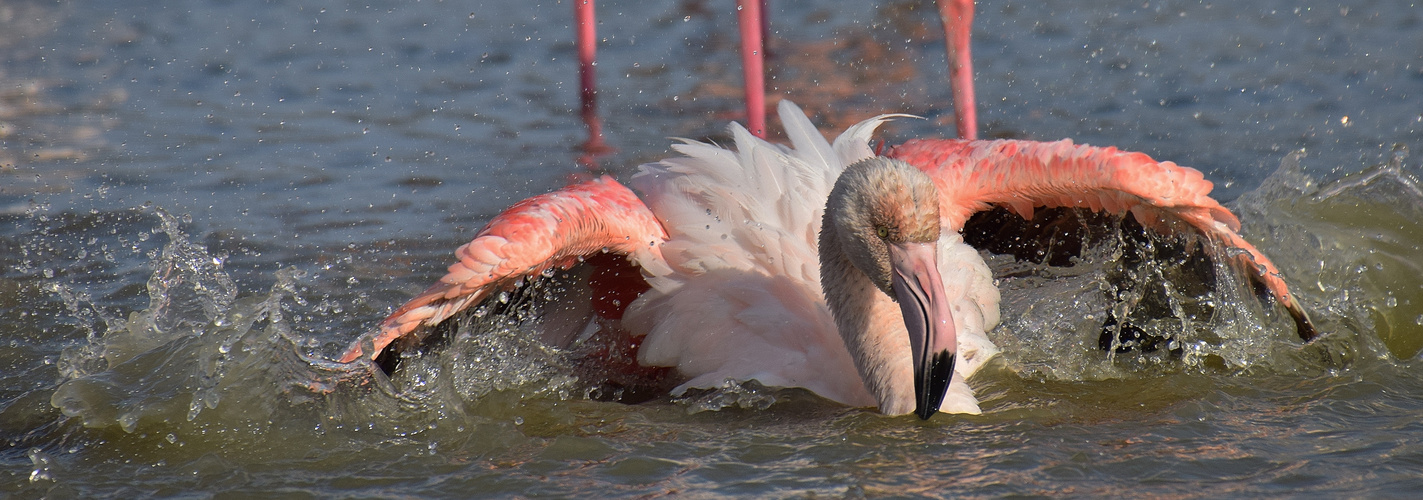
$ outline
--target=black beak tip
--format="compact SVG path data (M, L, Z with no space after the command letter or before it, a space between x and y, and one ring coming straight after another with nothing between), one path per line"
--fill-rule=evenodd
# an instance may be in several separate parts
M916 409L916 415L922 420L928 420L933 414L937 413L937 408L931 409L925 406L918 406Z
M939 411L952 378L956 358L954 352L944 350L934 354L927 364L916 373L916 405L915 414L923 420L927 420Z

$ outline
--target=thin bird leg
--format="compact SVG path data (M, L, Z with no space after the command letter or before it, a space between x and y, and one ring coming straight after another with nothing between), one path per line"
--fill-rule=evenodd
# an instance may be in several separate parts
M741 42L741 54L743 65L744 89L747 115L748 129L754 136L764 139L766 135L765 114L764 50L763 30L764 20L761 0L738 0L737 11Z
M974 10L973 0L939 0L937 3L944 28L947 55L950 68L949 77L953 98L956 128L959 138L970 140L977 139L977 125L970 43L972 22Z
M578 163L586 168L596 168L595 157L612 152L611 148L604 142L601 121L597 114L596 107L597 96L595 67L596 57L596 18L594 0L574 0L576 26L576 42L579 60L581 116L589 134L587 141L582 146L583 153L578 159Z

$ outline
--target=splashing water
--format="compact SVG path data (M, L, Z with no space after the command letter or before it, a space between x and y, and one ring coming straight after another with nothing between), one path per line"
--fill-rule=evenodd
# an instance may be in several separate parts
M1247 235L1257 240L1282 242L1264 251L1274 256L1326 332L1334 332L1315 344L1301 348L1286 317L1260 302L1238 271L1218 258L1201 261L1201 255L1221 255L1224 251L1186 237L1153 237L1132 244L1133 227L1118 220L1067 267L1027 263L1002 255L984 253L1000 276L1006 320L992 335L1005 354L1000 366L1021 377L1068 382L1154 377L1173 372L1237 374L1257 370L1339 369L1362 353L1410 357L1421 347L1405 320L1422 314L1418 292L1388 280L1398 267L1417 271L1416 264L1388 251L1388 245L1423 240L1417 229L1418 212L1379 222L1401 228L1393 231L1362 225L1345 210L1361 198L1395 200L1399 211L1420 209L1416 175L1405 169L1401 151L1388 163L1320 189L1298 171L1299 154L1288 156L1271 179L1238 202ZM304 332L298 319L313 309L301 295L303 273L293 268L278 270L268 291L243 298L219 259L183 233L183 221L157 208L155 234L166 236L167 244L151 252L147 307L120 317L93 303L81 286L54 284L54 290L75 318L93 325L86 341L65 349L56 362L61 382L51 397L52 405L89 427L115 426L129 433L182 421L199 424L206 412L228 405L216 418L260 430L275 414L304 406L340 425L387 427L403 435L442 419L479 420L468 412L490 400L598 398L599 388L579 379L580 349L608 347L588 339L593 323L573 345L550 345L547 322L578 276L546 276L483 304L460 326L449 349L411 358L389 382L368 363L339 366L311 353L312 337L330 337L329 332ZM734 385L680 399L690 412L732 407L765 409L776 401L773 389ZM1349 300L1350 295L1378 291L1394 300L1365 304ZM1159 347L1121 337L1127 321L1142 338L1162 339ZM586 314L574 311L564 322L588 322ZM1320 228L1316 220L1343 219L1340 225ZM1124 260L1138 263L1128 270L1116 264ZM1377 330L1378 339L1357 333ZM1189 282L1204 272L1202 283ZM1099 348L1099 337L1112 339Z
M302 273L291 268L277 272L274 287L264 296L238 298L237 286L223 270L222 260L208 254L206 248L189 240L178 219L161 210L153 210L160 223L156 233L165 235L168 241L157 254L151 254L153 272L147 284L148 307L118 319L60 284L57 291L72 311L88 310L105 320L101 332L91 333L86 343L63 350L58 365L62 381L52 396L53 405L92 428L116 425L128 432L135 432L143 422L195 421L204 410L216 408L226 395L251 382L299 383L302 363L294 348L299 342L284 321L282 301L291 296Z
M1237 200L1235 209L1245 223L1242 231L1280 266L1288 282L1327 335L1311 344L1301 346L1290 321L1267 301L1262 302L1240 272L1219 257L1226 253L1209 242L1195 249L1190 238L1151 236L1142 244L1126 245L1134 229L1117 228L1065 267L1034 265L1003 255L984 254L999 276L1004 299L1004 323L991 335L1003 350L1004 364L1019 376L1062 381L1151 377L1178 371L1231 374L1265 371L1291 372L1344 369L1360 355L1409 359L1423 349L1423 292L1415 278L1423 273L1415 256L1423 239L1423 197L1415 174L1403 162L1407 150L1398 146L1388 162L1321 188L1300 170L1301 151L1287 156L1275 173L1256 190ZM1115 318L1131 318L1139 309L1151 313L1133 326L1142 337L1162 340L1160 347L1119 339L1124 330ZM1205 264L1204 272L1190 270L1201 253L1217 256ZM1380 217L1380 203L1390 208ZM1384 300L1357 300L1381 295Z
M1423 204L1419 166L1406 164L1407 147L1396 145L1385 162L1323 186L1301 172L1302 151L1286 156L1279 170L1258 189L1242 197L1237 204L1246 231L1260 239L1277 242L1272 250L1286 276L1294 280L1296 292L1317 313L1322 331L1336 331L1321 342L1335 355L1347 359L1357 356L1414 358L1423 347L1423 287L1417 278L1423 275L1423 263L1418 257L1423 236Z
M589 356L604 356L621 341L613 328L589 318L588 311L558 307L580 292L581 268L551 273L476 308L451 334L446 347L408 358L390 379L367 361L344 365L329 361L365 323L373 324L382 312L366 311L364 321L347 314L369 295L363 279L350 284L339 266L318 266L335 285L312 285L303 271L286 266L261 277L269 282L252 294L229 275L226 256L190 239L182 218L151 208L123 213L119 231L97 235L84 253L62 247L49 235L27 243L17 266L44 277L65 319L80 335L58 354L46 375L59 377L54 387L33 392L58 410L57 421L10 432L10 442L22 448L31 484L63 483L74 451L104 445L213 472L233 469L232 463L301 463L304 470L339 472L380 455L393 462L415 455L503 456L544 437L564 441L571 436L658 435L664 427L711 418L776 418L785 413L833 420L850 411L805 393L738 383L669 400L664 387L652 404L627 406L602 400L645 400L625 397L631 386L598 384L608 374L584 369ZM1359 361L1409 359L1423 348L1423 296L1415 282L1417 246L1423 241L1417 174L1398 151L1390 161L1322 187L1299 171L1300 155L1289 155L1268 182L1236 202L1246 235L1271 255L1325 334L1319 341L1301 346L1287 317L1259 300L1250 285L1208 243L1181 237L1143 237L1123 218L1104 223L1069 263L1050 266L985 252L1004 289L1004 322L990 334L1004 354L971 382L983 400L987 419L1040 421L1106 411L1125 401L1156 413L1184 405L1218 405L1222 383L1240 392L1272 378L1348 374L1373 366ZM30 214L39 227L115 227L103 219L47 217ZM0 411L15 422L34 422L40 413L26 396ZM146 281L124 266L125 254L142 258ZM98 273L74 273L76 254L78 261L103 263ZM569 443L548 448L549 456L584 453ZM127 293L116 293L114 282L144 283ZM899 424L854 419L848 420L875 429ZM1380 201L1394 213L1379 216Z
M150 254L152 273L147 283L148 306L122 318L89 301L87 293L71 285L56 284L54 290L76 318L98 318L85 342L65 349L57 361L61 381L49 401L65 415L91 428L117 427L130 434L180 425L172 440L190 442L213 426L265 433L275 418L295 412L330 428L375 428L406 437L437 427L438 422L458 422L457 426L477 425L486 419L469 411L489 412L488 404L516 404L523 398L584 399L597 389L579 384L574 368L581 349L597 348L599 339L586 339L571 350L550 346L537 333L547 321L546 305L561 297L563 282L547 278L521 287L513 305L508 294L494 300L502 307L499 314L487 314L492 305L481 306L461 327L449 349L410 359L390 381L371 363L337 364L308 349L332 332L307 330L323 326L320 322L304 323L301 318L315 318L317 310L333 309L328 300L307 300L302 270L281 268L266 293L242 297L218 258L187 236L180 220L160 209L152 210L159 223L153 233L165 236L168 242Z
M1004 322L990 335L1003 351L1006 363L1020 375L1064 381L1133 378L1181 370L1237 372L1266 365L1278 351L1295 349L1300 345L1292 322L1258 300L1248 280L1225 257L1230 253L1211 242L1187 235L1150 235L1132 220L1113 217L1091 217L1095 222L1107 222L1107 230L1091 237L1093 241L1065 267L1019 261L1008 255L984 254L998 277L1003 296Z

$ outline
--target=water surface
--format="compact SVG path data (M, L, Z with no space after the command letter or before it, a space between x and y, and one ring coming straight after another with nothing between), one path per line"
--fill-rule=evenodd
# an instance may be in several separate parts
M724 123L741 118L731 2L601 2L600 105L612 153L580 166L585 131L579 119L569 4L548 2L484 5L449 2L312 3L306 1L66 4L21 1L0 10L0 216L0 475L5 493L24 497L274 493L292 496L647 495L1255 495L1408 496L1420 487L1423 321L1418 161L1394 146L1423 144L1423 9L1402 1L1352 7L1310 2L981 2L973 35L985 135L1112 145L1199 168L1244 220L1244 234L1274 258L1327 336L1303 347L1280 315L1230 286L1214 296L1211 317L1181 324L1180 353L1106 355L1095 346L1112 259L1098 258L1073 269L1037 268L1005 282L1006 320L992 335L1007 354L974 381L985 415L887 418L800 392L737 387L687 400L625 405L593 401L563 370L567 355L529 341L527 317L492 319L479 339L435 357L398 384L324 361L445 270L451 252L502 207L594 172L627 177L639 163L667 156L670 136L726 141ZM804 105L827 134L880 112L909 112L928 119L896 121L881 134L887 141L951 134L951 114L936 16L918 2L855 6L803 1L772 3L772 91Z

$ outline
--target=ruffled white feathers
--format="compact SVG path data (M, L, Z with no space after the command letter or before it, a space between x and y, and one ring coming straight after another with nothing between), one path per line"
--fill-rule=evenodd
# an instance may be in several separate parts
M721 386L724 381L756 380L766 386L804 387L825 397L851 405L874 406L877 401L868 393L833 322L821 287L817 242L826 201L837 178L847 165L874 155L868 144L876 128L895 115L880 115L852 126L829 144L794 103L782 100L778 110L792 148L757 140L738 124L731 125L736 151L687 139L672 148L685 156L644 165L630 183L663 223L669 238L661 250L671 273L647 273L652 289L630 306L624 319L631 331L647 334L640 351L641 364L674 367L690 379L673 392ZM977 413L977 402L962 381L997 351L982 332L998 323L998 294L983 259L954 232L947 232L940 246L940 267L956 319L960 322L959 375L942 411Z

